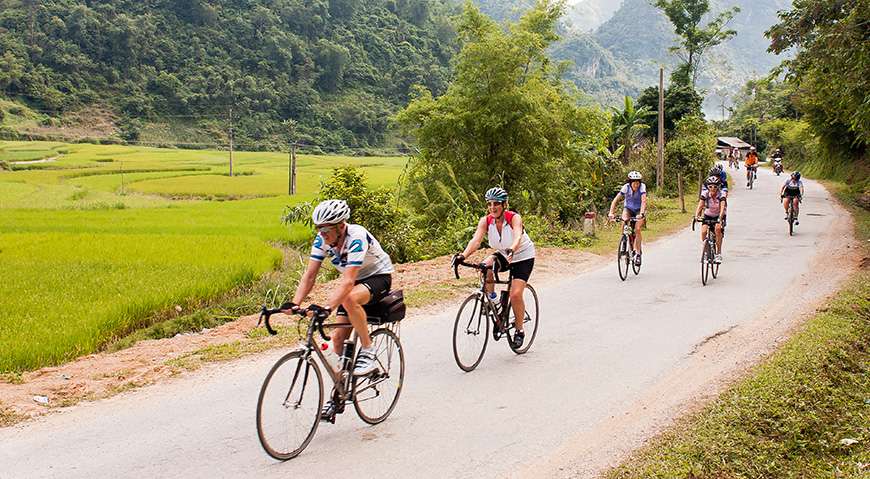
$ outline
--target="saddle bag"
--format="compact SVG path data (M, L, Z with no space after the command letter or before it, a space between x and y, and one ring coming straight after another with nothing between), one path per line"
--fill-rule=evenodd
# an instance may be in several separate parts
M406 307L402 290L390 291L386 296L376 303L364 307L367 313L368 322L372 324L383 324L397 322L403 319L406 314Z

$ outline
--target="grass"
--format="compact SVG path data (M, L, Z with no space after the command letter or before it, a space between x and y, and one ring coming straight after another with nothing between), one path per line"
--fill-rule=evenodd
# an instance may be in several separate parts
M812 318L770 358L700 412L680 421L606 476L610 479L639 478L802 478L817 477L870 478L870 273L865 267L852 278L851 282ZM855 215L857 235L864 244L864 255L870 254L870 212L859 208L854 201L854 190L842 183L828 183L832 190Z
M56 157L56 162L38 164L38 168L0 173L0 285L0 372L18 372L57 364L107 347L132 332L145 329L141 337L160 337L221 321L221 311L213 307L221 299L234 313L254 303L251 296L264 293L258 278L280 266L282 254L275 246L305 242L312 233L299 225L288 229L279 220L286 205L312 198L333 165L356 164L367 169L371 184L386 185L396 181L405 161L400 158L299 157L299 195L286 196L286 154L237 152L236 168L246 174L231 178L225 175L227 152L200 150L194 151L103 145L0 141L0 160L11 162ZM205 305L212 308L204 315L173 315L176 304L186 311ZM202 198L252 198L238 201L207 201ZM148 330L149 325L169 319L177 321Z

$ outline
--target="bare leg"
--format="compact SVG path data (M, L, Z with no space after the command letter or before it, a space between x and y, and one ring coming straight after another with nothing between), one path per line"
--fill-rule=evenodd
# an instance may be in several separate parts
M350 293L345 299L342 305L348 313L347 318L360 338L360 343L363 348L367 348L371 347L371 339L368 331L366 315L362 305L367 303L371 299L371 294L366 286L360 284L354 286ZM348 329L338 329L335 335L337 338L339 330L343 332L341 340L343 342L348 333ZM336 346L342 344L336 342Z
M721 254L722 249L723 235L723 229L721 223L715 225L716 245L718 254Z
M511 306L515 316L515 326L518 331L523 331L523 322L525 314L525 307L523 295L526 285L526 281L518 279L511 280L510 295Z
M635 229L635 235L634 248L638 253L642 253L642 228L645 223L645 219L641 219L636 222Z

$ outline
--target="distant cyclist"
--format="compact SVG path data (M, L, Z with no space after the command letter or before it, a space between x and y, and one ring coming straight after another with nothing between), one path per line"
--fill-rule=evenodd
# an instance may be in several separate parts
M744 162L746 167L747 173L746 177L747 181L746 187L750 187L750 183L751 175L755 174L758 164L758 157L755 146L752 146L747 154Z
M311 292L323 261L327 258L341 274L340 281L329 297L327 305L313 312L325 319L335 310L338 323L351 323L360 340L361 346L353 371L354 376L364 376L376 370L375 357L367 325L367 315L362 306L380 300L390 291L393 268L392 262L373 235L362 226L345 222L350 218L350 208L344 200L326 200L316 206L312 214L312 220L317 230L307 267L300 280L291 304L283 307L295 312L299 311L298 306ZM351 332L345 328L336 328L332 334L334 351L340 353L344 342Z
M536 251L534 245L525 231L521 216L515 212L508 210L508 192L502 188L494 187L485 192L488 213L479 220L475 233L463 252L455 256L456 260L463 261L479 249L485 235L490 247L496 249L495 253L487 257L483 262L490 267L494 266L499 271L510 271L511 281L509 293L510 301L515 317L515 325L516 331L512 343L515 349L522 347L524 340L524 329L525 308L523 294L533 269ZM492 277L489 271L487 291L493 295Z
M609 220L615 220L615 207L620 200L624 199L625 203L621 216L622 220L627 223L632 218L636 219L635 226L635 240L632 246L632 254L636 265L641 265L642 245L642 229L645 222L645 213L647 206L647 193L645 184L642 181L642 174L637 171L630 171L627 178L628 182L621 188L612 201L608 215Z
M794 207L795 225L799 225L798 217L800 200L801 200L804 192L804 187L801 178L801 173L798 171L794 171L791 175L789 179L784 183L781 189L781 198L783 202L783 206L785 211L785 220L788 220L788 210L790 201Z
M695 215L698 220L702 222L701 237L702 242L706 241L708 225L703 221L719 221L715 225L716 247L716 253L713 261L718 264L723 262L722 251L722 247L724 236L724 224L727 211L726 212L727 201L725 193L720 190L720 179L716 176L709 176L705 182L705 188L701 193Z
M738 148L732 148L729 155L729 166L730 166L739 170L739 166L740 154Z

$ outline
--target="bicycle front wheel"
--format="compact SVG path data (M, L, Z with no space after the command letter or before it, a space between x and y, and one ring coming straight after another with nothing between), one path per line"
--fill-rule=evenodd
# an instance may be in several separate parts
M282 461L292 459L301 453L313 438L319 424L320 412L323 406L323 385L321 373L316 363L311 359L304 356L305 351L299 350L287 354L277 361L267 375L262 385L257 404L256 419L258 436L264 450L272 457Z
M622 281L625 281L628 275L629 267L629 262L631 261L631 257L627 238L625 234L623 234L619 243L618 250L618 268L619 276Z
M525 307L523 326L525 337L523 345L519 348L514 348L512 341L508 341L511 350L517 354L523 354L529 350L536 336L539 323L539 308L538 297L535 290L530 284L526 284L523 296ZM515 331L515 314L512 308L509 315L509 331ZM513 336L509 335L508 339Z
M710 252L709 243L705 243L702 249L701 266L701 273L702 285L706 285L708 281L710 268L710 263L712 259L710 256Z
M353 378L353 403L359 417L368 424L377 424L385 420L392 411L397 403L402 389L405 367L405 361L402 347L398 337L390 329L380 328L371 334L372 346L376 357L377 371L367 376Z
M454 355L457 365L464 371L469 372L475 369L482 359L487 345L490 330L490 326L488 306L483 298L476 293L471 295L463 302L458 311L454 326L453 339L453 347Z
M788 220L788 224L789 236L793 236L794 226L794 211L793 206L789 208Z

